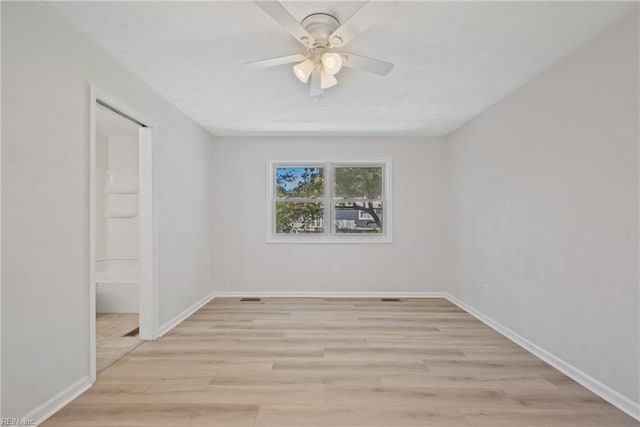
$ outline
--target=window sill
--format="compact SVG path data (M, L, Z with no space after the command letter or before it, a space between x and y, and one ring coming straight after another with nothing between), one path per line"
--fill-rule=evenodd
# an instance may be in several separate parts
M391 236L380 236L358 237L335 237L317 236L319 237L307 236L294 237L284 236L269 236L266 240L266 244L388 244L392 243Z

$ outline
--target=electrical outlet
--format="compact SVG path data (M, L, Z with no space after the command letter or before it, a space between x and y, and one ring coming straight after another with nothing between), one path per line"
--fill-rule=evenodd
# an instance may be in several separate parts
M486 297L490 296L489 295L489 284L484 284L483 287L483 295Z

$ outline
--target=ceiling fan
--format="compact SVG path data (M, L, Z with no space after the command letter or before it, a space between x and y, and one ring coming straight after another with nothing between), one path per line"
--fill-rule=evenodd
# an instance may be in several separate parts
M306 53L251 62L243 65L251 69L260 69L294 63L293 70L296 77L304 83L311 80L310 93L313 97L322 95L324 90L337 84L336 75L343 66L385 76L393 69L393 63L354 54L336 51L337 48L341 48L384 16L395 6L396 0L391 1L368 1L350 18L341 24L335 16L327 13L312 13L299 22L295 19L279 1L254 1L254 3L270 16L306 48Z

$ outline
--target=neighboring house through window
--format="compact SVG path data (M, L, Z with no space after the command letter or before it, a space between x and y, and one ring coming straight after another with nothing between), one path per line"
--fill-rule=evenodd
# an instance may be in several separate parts
M270 162L270 186L268 236L268 241L275 242L389 242L391 237L390 159L385 161L347 162Z

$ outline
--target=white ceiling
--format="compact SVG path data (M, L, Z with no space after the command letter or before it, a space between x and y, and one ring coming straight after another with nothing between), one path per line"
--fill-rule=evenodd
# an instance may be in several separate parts
M326 91L317 105L308 95L308 87L297 80L288 65L257 71L245 69L243 63L261 59L304 52L304 48L252 2L117 2L71 2L49 3L108 51L114 57L199 123L216 135L323 135L417 135L434 136L447 134L636 9L636 2L400 2L393 12L350 43L344 50L395 62L395 69L386 77L345 69L338 74L339 85ZM311 12L331 12L342 22L362 6L361 2L285 2L285 6L300 20Z

